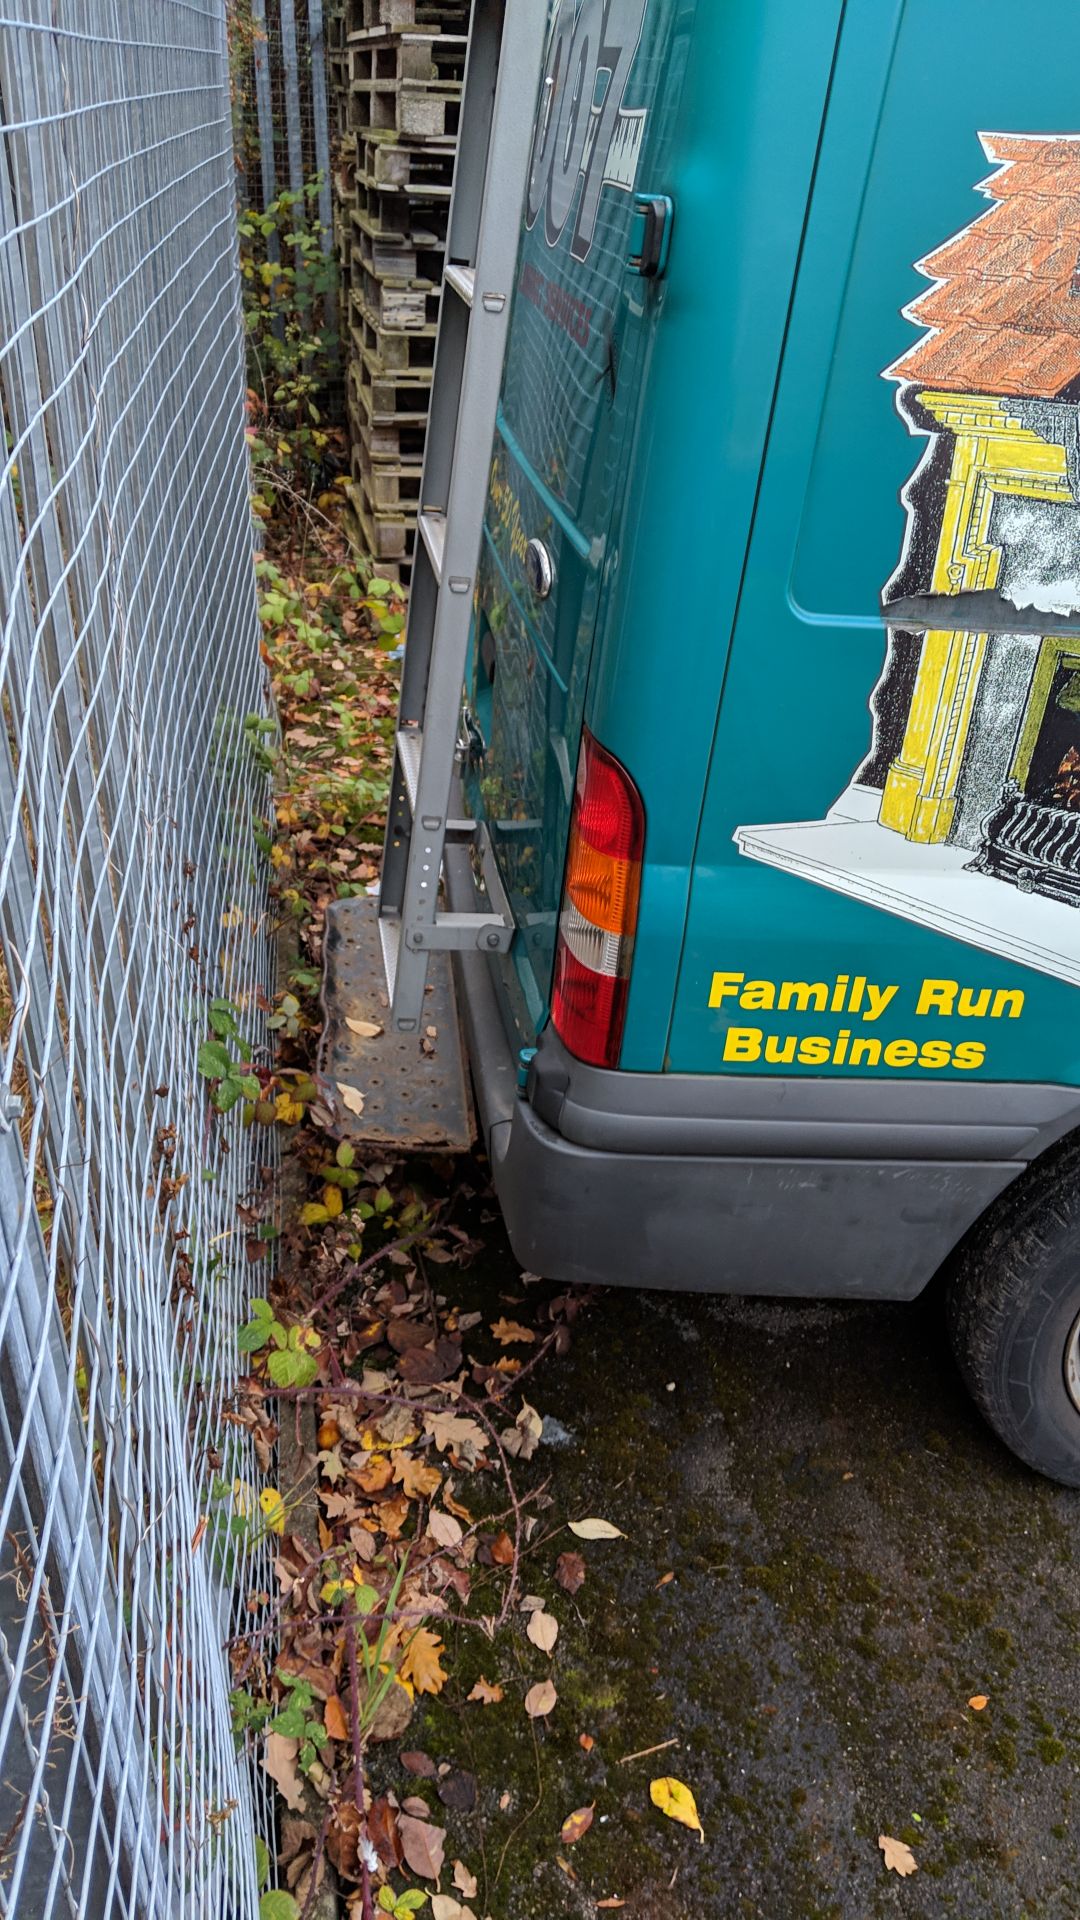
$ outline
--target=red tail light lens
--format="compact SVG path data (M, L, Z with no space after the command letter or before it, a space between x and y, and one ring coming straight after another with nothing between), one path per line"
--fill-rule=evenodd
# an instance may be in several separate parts
M616 1066L621 1045L638 908L644 840L644 811L640 797L626 770L585 731L583 735L572 815L552 1000L552 1020L569 1051L592 1065Z

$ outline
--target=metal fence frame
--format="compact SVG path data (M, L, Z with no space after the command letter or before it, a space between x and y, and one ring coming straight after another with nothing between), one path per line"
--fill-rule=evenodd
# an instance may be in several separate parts
M251 830L270 805L257 731L267 709L253 578L225 0L0 0L0 385L7 453L0 477L0 830L0 1282L0 1915L255 1916L255 1833L269 1811L232 1736L226 1645L267 1577L248 1438L224 1421L250 1285L247 1243L271 1140L212 1110L197 1062L213 998L230 1001L259 1061L272 971L265 879Z

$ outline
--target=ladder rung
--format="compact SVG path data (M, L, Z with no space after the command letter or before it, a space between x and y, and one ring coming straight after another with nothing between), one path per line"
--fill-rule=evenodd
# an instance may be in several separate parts
M377 919L388 997L392 1007L394 996L400 945L401 925L399 919L381 916Z
M419 529L426 549L429 555L436 580L440 585L442 581L446 528L446 518L443 513L425 509L419 516Z
M445 268L445 283L455 291L468 307L473 307L476 273L474 268L454 264Z
M407 730L399 730L396 736L397 751L411 811L415 813L423 735L421 728L411 728Z

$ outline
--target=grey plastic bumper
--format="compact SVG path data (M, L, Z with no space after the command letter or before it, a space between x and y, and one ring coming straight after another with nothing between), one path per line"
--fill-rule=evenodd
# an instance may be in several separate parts
M971 1225L1035 1155L1080 1122L1077 1089L1041 1086L896 1083L628 1073L591 1069L572 1059L550 1028L543 1037L524 1093L520 1090L486 959L470 955L457 958L457 977L469 1056L495 1184L514 1252L524 1266L559 1281L795 1296L907 1299L919 1293Z

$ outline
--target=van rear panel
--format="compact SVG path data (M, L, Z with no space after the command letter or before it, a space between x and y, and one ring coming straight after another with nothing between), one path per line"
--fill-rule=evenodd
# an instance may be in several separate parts
M1004 0L941 7L932 0L847 0L706 784L666 1065L685 1073L1077 1084L1080 1072L1075 990L1080 980L1080 524L1078 486L1080 121L1072 78L1080 58L1080 14L1035 0L1021 22ZM685 579L688 603L722 655L729 645L726 609L710 610L709 567L703 554Z
M629 266L635 237L634 187L667 176L688 49L680 0L614 0L577 9L567 1L554 8L535 135L484 531L468 703L475 729L468 787L470 802L488 824L518 929L512 953L497 965L505 1015L519 1044L531 1044L546 1019L572 798L594 635L614 567L631 444L646 395L648 359L661 308L654 288Z

